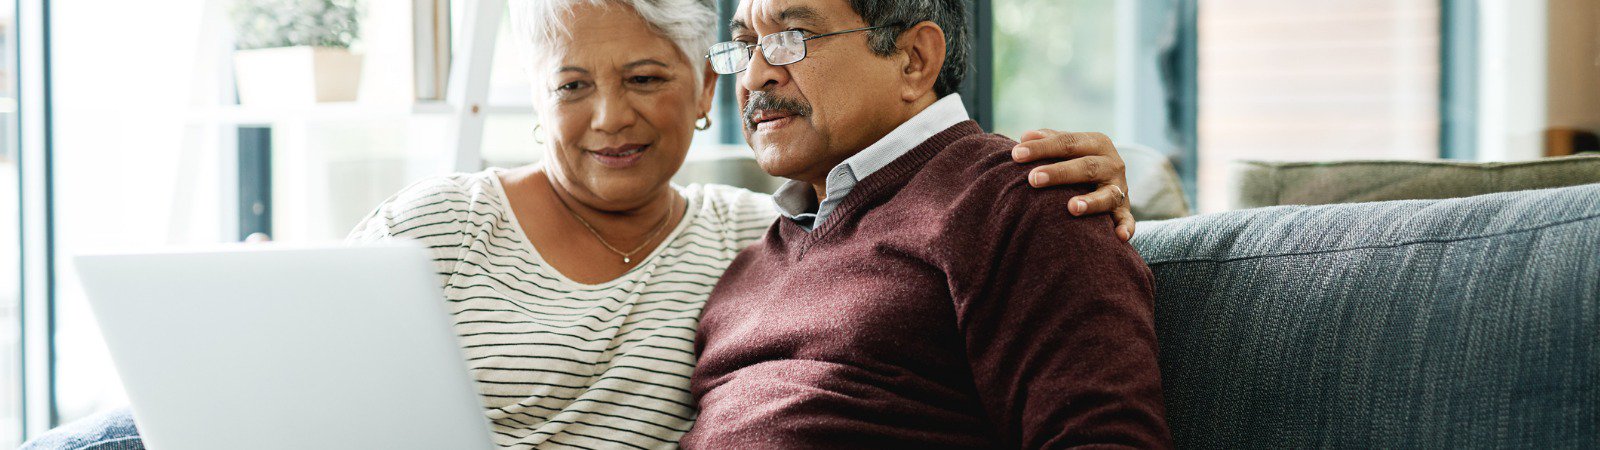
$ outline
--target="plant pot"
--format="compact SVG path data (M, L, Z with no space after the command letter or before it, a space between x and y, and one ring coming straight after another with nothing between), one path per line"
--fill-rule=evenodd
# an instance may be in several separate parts
M343 102L356 100L361 75L362 57L343 48L296 46L291 47L234 51L234 58L236 83L241 104L247 106L303 106L321 102Z

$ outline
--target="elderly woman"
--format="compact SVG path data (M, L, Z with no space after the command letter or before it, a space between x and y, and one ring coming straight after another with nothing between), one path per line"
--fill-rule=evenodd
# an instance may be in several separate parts
M400 238L420 241L432 249L443 289L496 441L501 447L673 448L697 417L687 385L696 361L693 346L701 307L735 254L759 238L778 216L769 196L727 186L669 184L685 159L694 130L708 126L715 79L703 56L712 42L717 17L710 0L513 0L512 24L527 52L544 147L543 163L524 167L442 176L418 182L388 199L350 233L353 243ZM1115 211L1124 240L1133 232L1122 190L1121 162L1103 135L1030 132L1018 159L1078 156L1082 158L1038 168L1055 184L1098 182L1103 188L1066 206L1074 215ZM58 429L24 448L141 448L129 414L125 409ZM1119 169L1098 180L1083 175L1088 164Z

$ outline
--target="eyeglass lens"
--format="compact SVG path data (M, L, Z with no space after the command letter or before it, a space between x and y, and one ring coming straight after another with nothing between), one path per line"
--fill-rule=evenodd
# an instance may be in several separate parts
M759 46L768 64L779 66L791 64L799 61L806 56L805 37L798 31L784 31L763 36L759 41ZM751 61L753 46L735 41L718 43L712 47L708 55L714 70L720 74L731 74L741 72L747 68Z

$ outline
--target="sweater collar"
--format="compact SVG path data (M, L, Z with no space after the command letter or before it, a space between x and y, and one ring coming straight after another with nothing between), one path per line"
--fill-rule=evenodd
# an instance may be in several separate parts
M934 135L883 167L871 177L863 178L853 189L853 194L841 200L837 208L832 214L835 218L808 230L793 220L779 220L776 226L782 239L800 247L801 255L806 247L830 234L832 230L853 222L859 214L858 209L869 208L880 198L897 192L929 161L946 148L965 137L985 133L976 122L968 120L956 124Z
M891 131L878 141L853 155L830 170L825 182L827 192L823 201L818 205L813 187L809 183L793 180L786 181L773 195L774 206L782 216L809 231L824 222L861 180L872 175L937 134L959 123L970 120L959 94L950 94L940 99Z

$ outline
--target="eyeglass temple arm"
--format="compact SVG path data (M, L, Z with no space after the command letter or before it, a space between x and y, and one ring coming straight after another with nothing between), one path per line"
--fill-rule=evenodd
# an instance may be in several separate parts
M856 32L861 31L876 30L874 29L887 28L892 25L883 25L881 26L875 26L844 30L820 34L802 39L804 41L808 41L814 39L836 35Z

